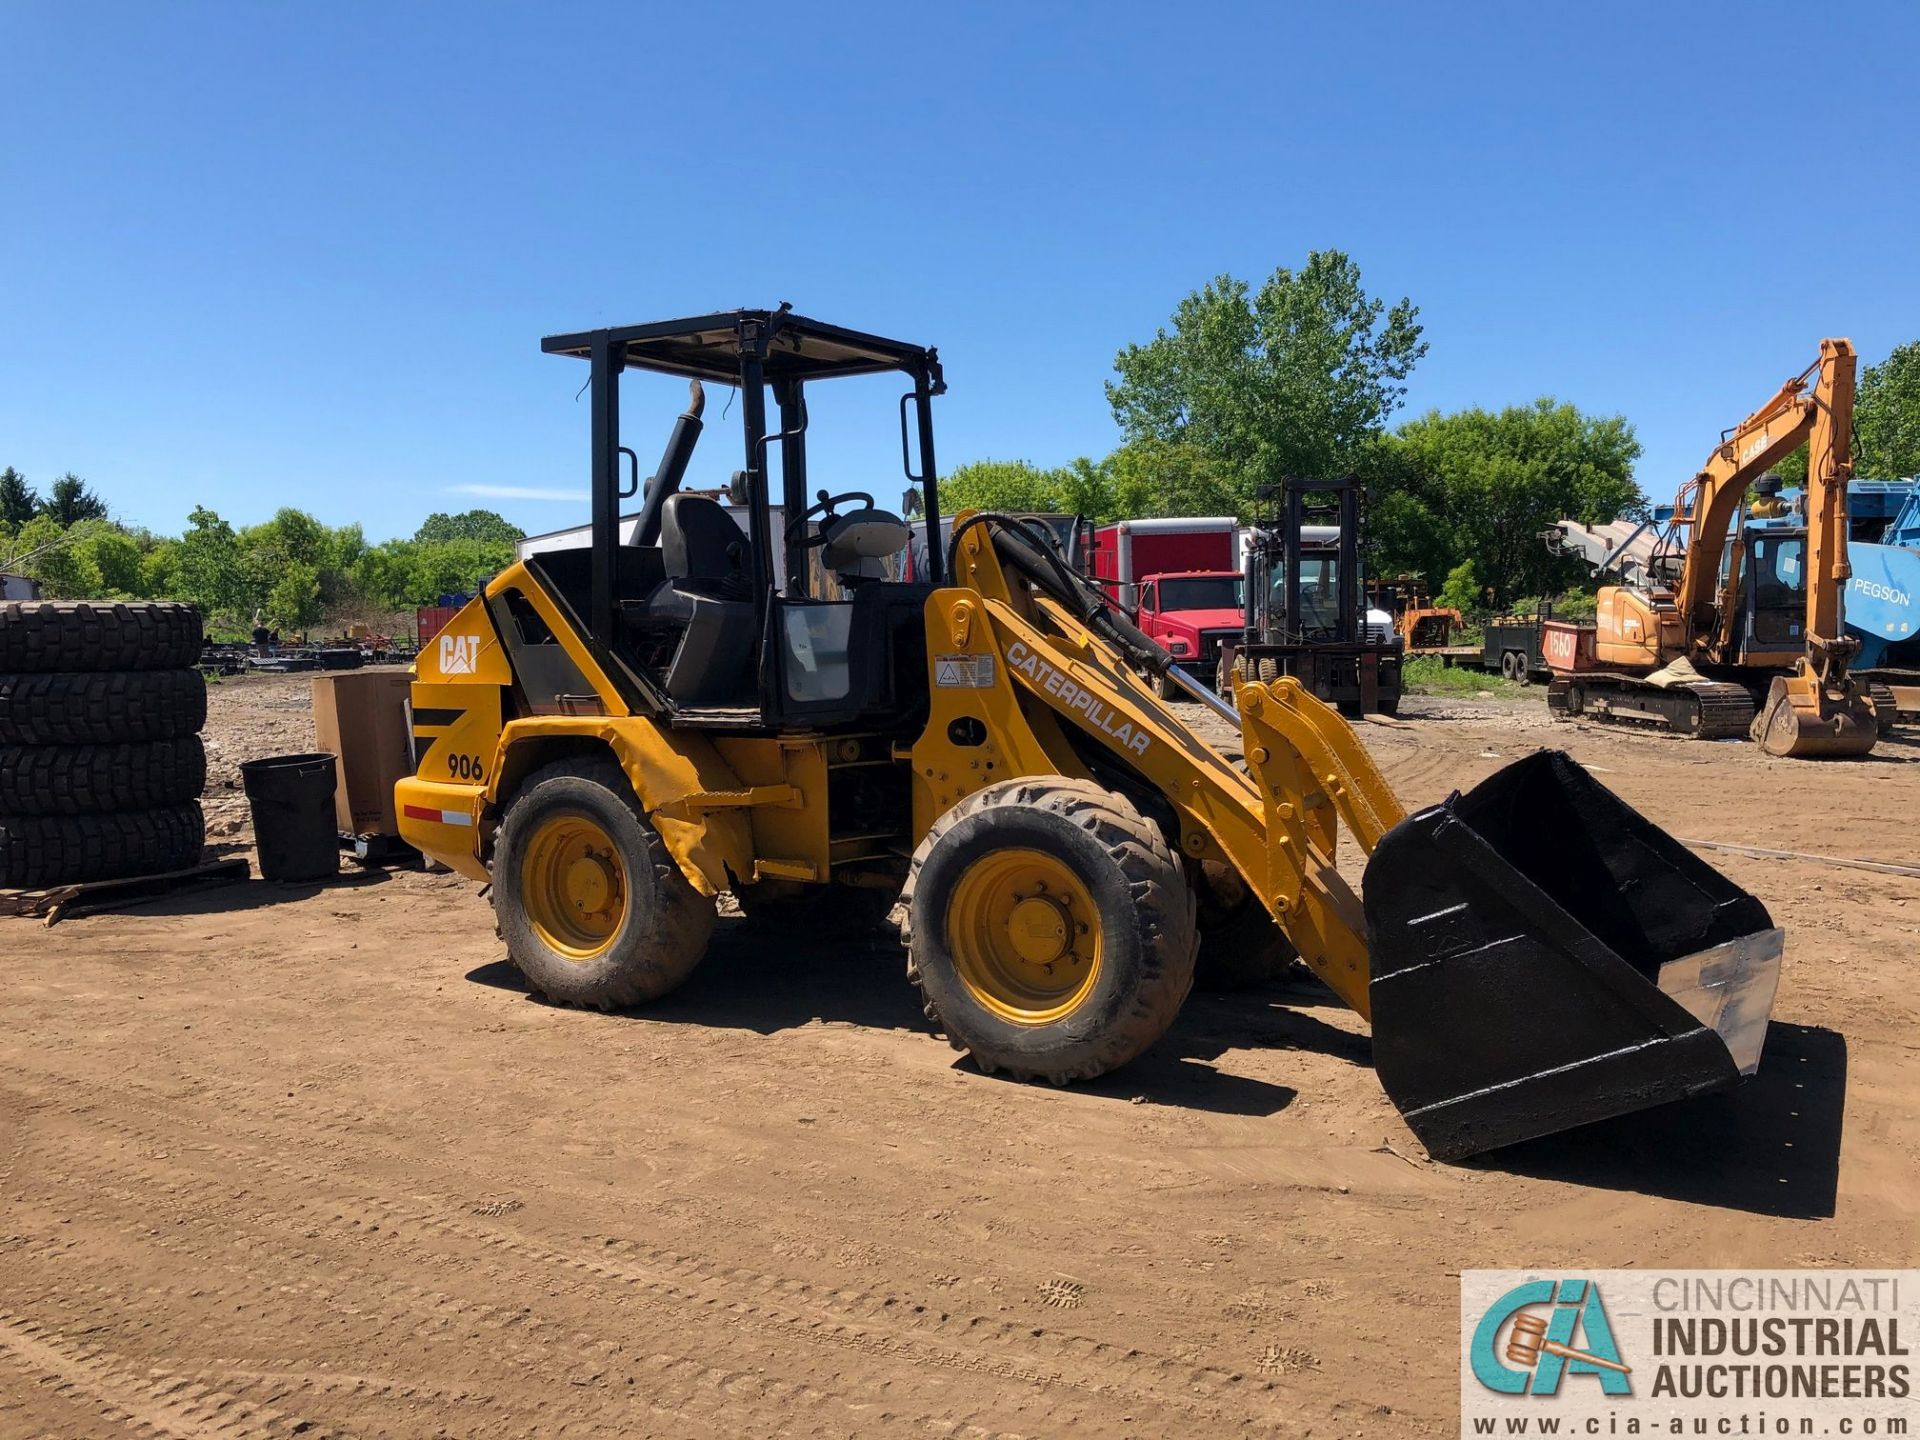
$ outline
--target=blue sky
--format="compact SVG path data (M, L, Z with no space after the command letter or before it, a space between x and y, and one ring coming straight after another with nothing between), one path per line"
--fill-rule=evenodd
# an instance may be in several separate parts
M939 409L942 467L986 456L1058 463L1117 441L1101 385L1120 345L1149 337L1182 295L1222 270L1255 279L1327 246L1351 252L1374 293L1417 302L1432 349L1413 379L1408 410L1522 402L1547 393L1634 421L1645 445L1641 484L1664 499L1728 426L1813 357L1822 334L1851 335L1868 362L1920 334L1920 162L1915 141L1920 9L1908 3L1603 5L902 6L61 4L0 0L0 457L39 482L77 470L129 521L175 531L196 503L246 524L290 503L379 537L410 533L427 512L487 504L536 532L575 521L581 501L486 496L485 491L580 492L587 451L583 366L539 354L541 334L784 299L819 317L941 347L952 390ZM813 475L896 493L896 455L822 437ZM631 408L627 439L650 461L678 397Z

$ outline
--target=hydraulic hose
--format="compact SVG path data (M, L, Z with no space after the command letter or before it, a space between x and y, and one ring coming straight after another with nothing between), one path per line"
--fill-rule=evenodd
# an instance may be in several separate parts
M1002 563L1022 575L1138 667L1167 680L1236 725L1238 713L1206 687L1178 668L1173 656L1117 609L1100 587L1067 567L1037 524L1002 512L977 512L955 527L949 542L947 574L955 574L960 538L975 525L992 525L994 550Z

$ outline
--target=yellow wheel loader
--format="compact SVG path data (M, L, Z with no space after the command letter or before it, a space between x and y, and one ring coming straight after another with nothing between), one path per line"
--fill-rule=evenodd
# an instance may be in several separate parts
M1238 975L1295 954L1371 1025L1383 1086L1431 1153L1446 1160L1735 1083L1759 1064L1782 940L1762 906L1555 752L1542 752L1411 816L1404 812L1346 722L1289 678L1240 685L1232 706L1189 679L1021 518L973 512L929 538L925 572L910 583L887 578L908 530L864 494L808 493L809 391L847 377L896 376L902 465L939 516L931 402L945 387L937 352L804 319L784 307L547 338L544 349L590 362L593 526L588 546L533 555L492 580L421 653L411 695L419 769L396 789L404 836L423 851L490 887L502 936L531 986L556 1001L603 1009L652 1001L686 979L708 945L722 891L758 915L877 920L905 902L907 966L933 1024L985 1071L1061 1083L1103 1075L1154 1045L1208 966ZM641 487L619 424L623 373L679 376L692 393L635 516L617 508ZM682 487L713 383L732 388L744 445L731 508ZM1240 731L1241 755L1214 748L1154 694L1164 675ZM1369 857L1358 894L1336 865L1341 830Z

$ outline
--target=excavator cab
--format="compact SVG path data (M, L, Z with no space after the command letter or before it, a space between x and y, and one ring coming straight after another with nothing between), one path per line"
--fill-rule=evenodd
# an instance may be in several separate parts
M930 401L945 388L935 351L806 320L783 307L551 337L545 349L590 362L593 524L587 545L530 555L492 580L419 657L411 697L418 770L396 787L404 837L489 889L501 937L531 987L556 1002L610 1010L665 996L700 964L724 893L769 936L847 934L902 913L907 970L933 1025L983 1071L1062 1084L1106 1074L1155 1044L1195 986L1259 984L1296 958L1372 1025L1381 1079L1417 1135L1448 1160L1734 1082L1759 1059L1781 947L1764 909L1561 756L1543 753L1409 816L1345 720L1294 676L1240 684L1230 704L1182 672L1029 517L975 511L932 531L911 582L888 578L909 531L861 490L808 490L809 391L830 379L894 377L900 438L875 463L900 464L938 517ZM689 394L645 495L620 429L621 375L630 369L677 377ZM717 495L684 485L715 384L733 390L743 464ZM1211 738L1155 692L1181 688L1238 739ZM1369 856L1358 893L1340 864L1341 835Z
M1776 664L1789 665L1805 652L1806 578L1807 535L1804 527L1788 529L1754 527L1747 529L1742 547L1745 583L1742 587L1742 620L1738 634L1740 663L1753 665Z

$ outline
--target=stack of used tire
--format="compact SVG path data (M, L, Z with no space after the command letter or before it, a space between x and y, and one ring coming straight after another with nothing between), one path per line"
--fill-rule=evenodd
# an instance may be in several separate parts
M202 620L193 606L171 603L35 601L0 604L0 887L36 888L160 873L198 865L205 838L199 798L205 785L205 754L199 734L206 718L206 683L195 666L202 646Z

